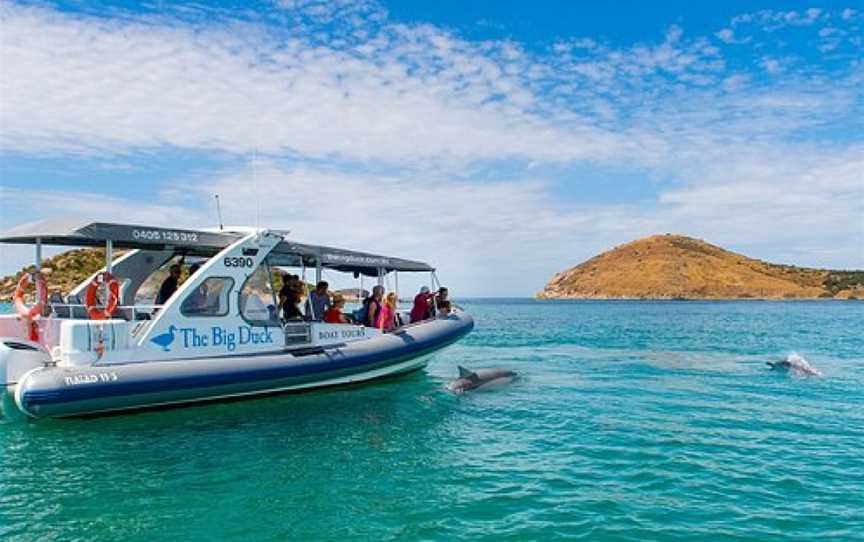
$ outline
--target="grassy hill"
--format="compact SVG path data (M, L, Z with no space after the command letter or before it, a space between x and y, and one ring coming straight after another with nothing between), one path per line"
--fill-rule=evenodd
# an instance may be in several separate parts
M592 258L572 268L555 275L537 297L548 299L586 298L601 299L625 298L644 299L737 299L746 298L773 299L864 298L864 271L835 271L774 264L746 257L700 240L684 236L667 234L648 237L622 245Z
M72 289L105 265L105 249L79 249L62 253L42 261L42 272L46 279L50 293L59 292L66 294ZM31 264L15 275L0 278L0 301L9 301L14 293L18 279L23 272L32 272L35 268ZM118 257L122 253L117 251L114 258Z

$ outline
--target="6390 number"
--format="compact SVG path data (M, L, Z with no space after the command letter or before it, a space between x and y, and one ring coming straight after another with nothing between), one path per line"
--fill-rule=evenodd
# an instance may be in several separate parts
M250 268L254 267L254 262L253 258L249 257L225 257L223 261L224 266L227 267Z

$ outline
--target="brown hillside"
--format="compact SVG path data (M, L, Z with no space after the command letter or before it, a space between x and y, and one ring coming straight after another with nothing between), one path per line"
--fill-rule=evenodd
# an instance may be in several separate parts
M60 292L66 294L76 286L105 265L105 249L79 249L62 253L42 261L42 272L46 279L48 285L49 293ZM9 301L14 293L18 280L22 273L34 271L34 266L30 265L14 275L0 278L0 301ZM118 257L123 253L117 250L114 257Z
M549 299L584 298L606 299L619 298L652 299L720 299L743 298L781 299L833 298L864 297L864 271L834 271L773 264L750 258L690 237L666 234L648 237L628 243L596 256L577 266L555 275L537 297Z

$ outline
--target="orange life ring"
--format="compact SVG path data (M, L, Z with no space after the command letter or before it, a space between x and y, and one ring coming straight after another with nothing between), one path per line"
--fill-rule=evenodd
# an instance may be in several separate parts
M85 296L85 307L90 318L94 320L103 320L110 319L117 307L119 302L119 282L109 272L105 271L95 276L88 286ZM96 295L98 290L101 285L107 285L108 296L104 308L97 307L96 302Z
M48 297L48 291L45 278L39 271L31 273L26 273L20 278L13 296L13 301L17 312L21 317L31 321L41 316ZM37 296L35 304L29 308L24 302L24 296L26 289L30 286L31 281L35 283Z

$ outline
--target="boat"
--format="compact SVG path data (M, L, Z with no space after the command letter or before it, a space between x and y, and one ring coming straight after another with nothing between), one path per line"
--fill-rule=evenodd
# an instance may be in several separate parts
M433 267L423 262L297 242L285 231L256 228L182 229L101 222L49 220L19 226L1 235L0 243L35 245L36 271L22 276L15 299L16 314L0 315L0 380L4 409L35 418L73 417L318 388L369 381L425 368L431 356L473 330L473 318L459 307L433 313L420 322L403 323L388 333L361 323L331 324L316 318L281 320L274 285L274 272L292 267L313 273L319 282L323 272L347 273L359 280L362 292L364 279L383 285L392 278L398 291L398 273L428 273L433 287L439 284ZM47 292L41 270L42 246L105 247L105 267L65 295ZM163 304L147 303L146 291L170 266L193 260L198 267ZM24 303L24 292L35 283L36 299L32 306Z

